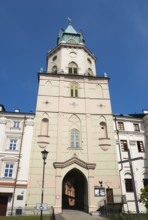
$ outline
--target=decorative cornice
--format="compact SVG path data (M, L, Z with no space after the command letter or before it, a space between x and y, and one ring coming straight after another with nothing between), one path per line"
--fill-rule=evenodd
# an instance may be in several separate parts
M91 169L93 169L94 170L96 166L96 164L94 163L87 163L83 161L76 157L78 156L74 155L72 158L64 162L54 162L53 164L54 168L60 168L62 169L67 167L73 164L76 164L88 170Z

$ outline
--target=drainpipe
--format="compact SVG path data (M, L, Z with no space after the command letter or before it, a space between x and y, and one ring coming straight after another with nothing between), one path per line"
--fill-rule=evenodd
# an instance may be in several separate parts
M115 118L115 127L117 135L117 139L119 144L118 143L119 148L117 149L119 149L120 161L122 161L122 157L121 152L120 144L119 131L117 127L117 120L116 116L114 116ZM123 169L123 165L121 162L121 169L119 171L120 173Z
M22 135L21 140L19 153L18 158L18 164L16 172L16 176L14 185L14 189L12 199L11 214L10 213L11 217L13 215L14 203L15 196L16 190L17 181L18 177L19 169L20 161L22 148L23 138L24 131L25 125L26 117L25 115L23 122Z
M119 131L117 127L117 117L115 116L114 115L115 119L115 127L117 135L117 139L119 144L118 145L119 153L120 157L120 161L122 162L122 157L120 143ZM122 197L123 196L122 189L122 183L121 178L121 174L120 174L120 178L121 192ZM121 170L120 168L119 173L121 173L121 172L123 169L123 163L120 163L121 165ZM123 201L123 198L122 199Z

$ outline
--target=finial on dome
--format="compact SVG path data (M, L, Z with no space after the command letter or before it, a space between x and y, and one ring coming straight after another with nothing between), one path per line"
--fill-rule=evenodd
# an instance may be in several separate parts
M72 19L68 17L68 22L70 26L72 22Z

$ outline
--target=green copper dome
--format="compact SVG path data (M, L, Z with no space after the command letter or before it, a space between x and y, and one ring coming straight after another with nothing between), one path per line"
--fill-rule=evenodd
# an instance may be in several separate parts
M69 20L69 24L67 28L65 30L63 29L60 30L59 35L57 39L57 44L63 43L78 44L84 44L85 42L83 36L81 32L77 32L73 27L71 24L71 19L67 19Z

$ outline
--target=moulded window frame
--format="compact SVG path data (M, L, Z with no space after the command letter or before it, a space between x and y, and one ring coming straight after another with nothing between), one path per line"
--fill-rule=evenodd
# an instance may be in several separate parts
M139 154L140 153L144 153L145 151L144 145L143 141L137 141L137 146Z
M3 174L3 178L12 179L14 178L15 167L15 163L13 162L6 161L4 164ZM12 175L11 176L7 175L9 176L5 176L6 170L7 168L9 171L8 172L10 175L10 171L11 169L12 171ZM10 165L11 166L12 164L13 168L9 167L8 168L5 166Z
M128 145L127 140L122 140L124 139L120 140L120 145L122 152L127 152L128 150Z
M79 129L78 129L74 127L70 129L70 148L73 149L77 149L81 148L80 143L80 133ZM74 135L74 139L72 142L72 131L74 130L79 131L77 132L79 133ZM76 136L78 136L78 141L76 140ZM72 143L73 141L74 145L72 147ZM78 143L78 146L76 146L76 143Z
M127 193L133 193L134 191L133 192L133 187L132 178L125 178L125 188Z
M73 61L69 63L68 66L68 74L77 75L78 75L78 65L74 62Z
M79 87L78 83L74 83L76 82L70 84L70 96L74 98L80 97L79 96Z
M16 129L17 130L18 129L19 131L20 127L20 121L18 120L13 120L12 124L11 129Z
M124 126L124 122L120 121L122 122L118 121L120 122L117 122L118 128L118 130L123 131L125 130Z
M8 148L7 149L11 151L16 151L17 150L18 142L18 138L14 138L16 137L12 138L14 137L10 138L9 137L8 144ZM16 143L11 143L11 141L16 141ZM15 149L14 147L15 145ZM11 145L13 146L10 146ZM11 150L11 148L12 148L12 149Z
M140 131L140 128L139 123L133 123L134 129L134 131Z

